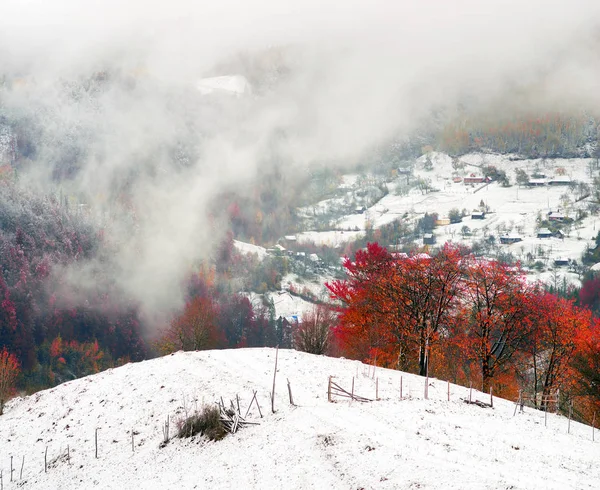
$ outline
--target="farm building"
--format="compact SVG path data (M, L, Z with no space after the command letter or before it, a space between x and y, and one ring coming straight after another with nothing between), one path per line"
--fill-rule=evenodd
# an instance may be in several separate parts
M426 245L431 245L435 244L436 241L435 236L434 234L428 233L429 234L424 234L423 239L423 244Z
M483 212L472 212L471 217L471 219L476 219L481 220L485 219L485 213Z
M521 237L517 235L506 235L500 237L500 243L503 244L510 244L517 243L522 241Z
M549 229L545 228L540 228L537 233L537 238L549 238L553 236L552 232Z

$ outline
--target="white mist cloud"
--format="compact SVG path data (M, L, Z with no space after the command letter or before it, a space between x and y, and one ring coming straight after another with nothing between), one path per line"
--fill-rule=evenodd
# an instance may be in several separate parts
M515 0L407 1L361 0L221 1L4 0L0 6L0 71L12 79L27 80L21 88L0 91L0 103L8 114L42 121L36 158L41 164L27 178L27 185L46 187L55 161L64 160L67 147L82 169L68 186L70 192L83 192L107 220L117 279L125 292L140 301L149 315L178 305L181 300L180 281L192 262L208 255L221 235L218 226L207 217L210 200L222 190L254 180L264 161L275 152L284 165L298 165L315 161L355 161L366 149L393 136L408 134L435 106L452 106L465 95L483 104L504 94L508 87L533 84L540 87L536 104L598 106L600 71L594 49L597 44L595 19L600 19L600 2L583 0L570 1ZM253 56L270 48L280 50L291 70L266 90L247 97L202 96L194 87L198 80L241 51ZM87 92L74 83L104 70L111 81Z

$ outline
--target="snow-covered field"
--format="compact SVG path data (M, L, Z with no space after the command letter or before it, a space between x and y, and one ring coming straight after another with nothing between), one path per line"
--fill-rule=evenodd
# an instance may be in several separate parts
M239 350L180 353L136 364L130 364L9 402L0 420L0 463L4 488L75 489L89 488L148 489L166 488L347 489L594 489L599 488L600 434L593 443L591 427L572 422L569 435L565 418L549 413L546 428L543 413L528 409L513 417L514 403L495 398L493 409L464 404L469 389L451 385L451 401L447 401L447 383L430 379L429 400L423 400L423 378L377 368L380 400L369 403L327 400L327 379L331 374L339 384L349 389L355 376L355 393L372 399L375 395L375 380L366 374L366 368L359 362L308 355L291 350L279 351L275 412L271 414L269 396L271 388L275 353L274 349L243 349ZM200 404L239 398L243 414L255 389L264 418L253 408L247 418L261 425L249 426L219 442L173 439L161 449L165 422L169 416L171 436L179 419ZM289 406L286 383L289 379L297 407ZM95 455L94 434L98 428L98 459ZM9 480L11 455L14 461L13 483ZM399 400L399 383L402 375L404 399ZM490 396L475 392L474 397L487 402ZM47 448L48 470L44 473L44 454ZM24 457L23 477L19 471ZM134 451L130 443L134 430Z

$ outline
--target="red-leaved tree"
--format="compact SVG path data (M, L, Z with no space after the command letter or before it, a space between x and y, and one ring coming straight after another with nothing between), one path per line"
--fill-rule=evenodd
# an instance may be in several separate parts
M20 370L19 363L16 356L8 351L5 347L0 353L0 415L2 415L6 401L14 394L16 380Z

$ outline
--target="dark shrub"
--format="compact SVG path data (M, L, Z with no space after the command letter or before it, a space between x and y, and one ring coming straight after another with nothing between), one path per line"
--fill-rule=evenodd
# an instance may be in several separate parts
M196 412L179 422L178 427L178 437L182 438L194 436L198 434L203 435L212 441L221 440L227 433L221 421L219 407L205 405L200 412Z

